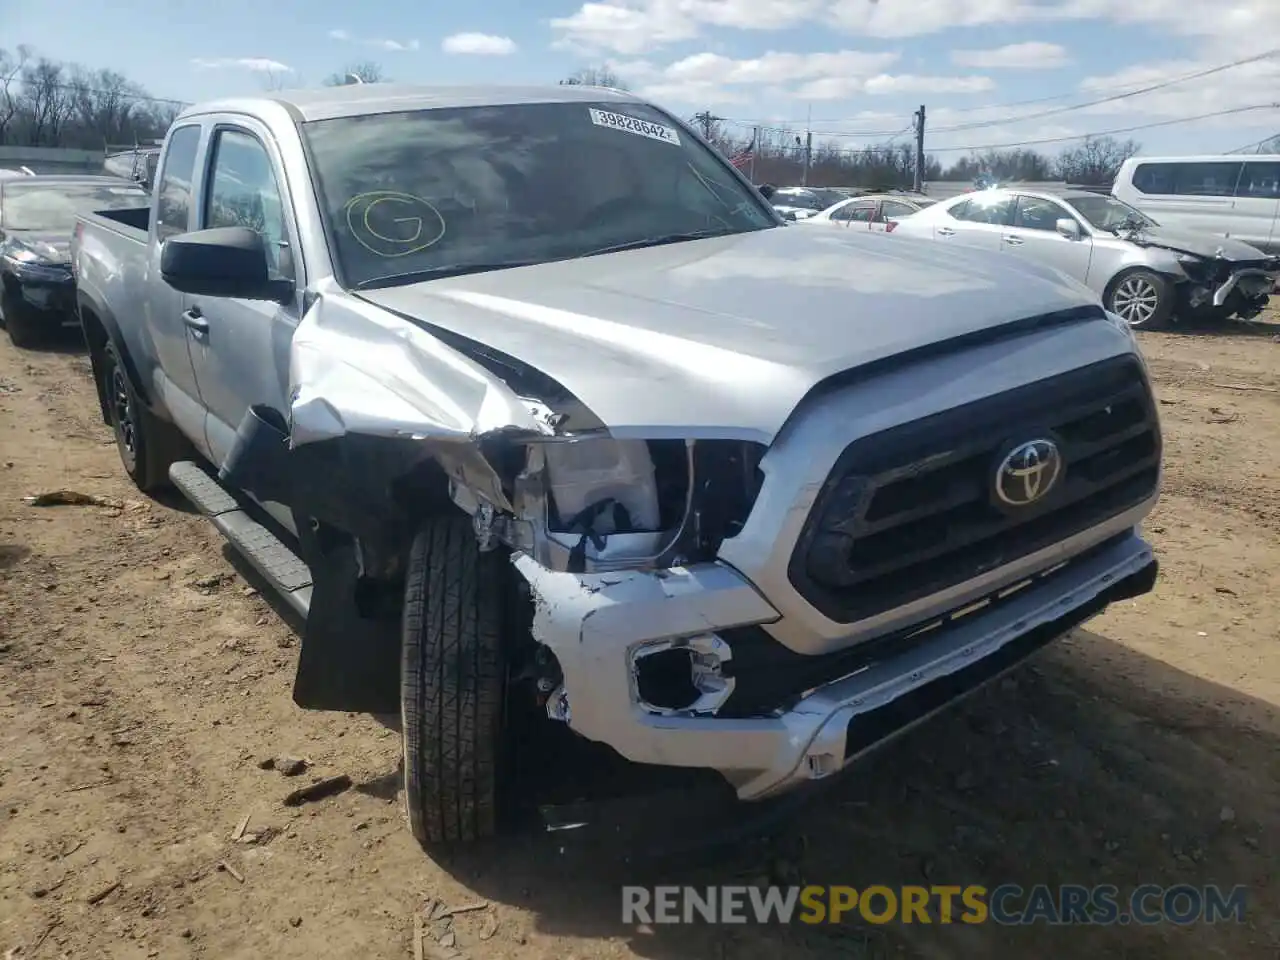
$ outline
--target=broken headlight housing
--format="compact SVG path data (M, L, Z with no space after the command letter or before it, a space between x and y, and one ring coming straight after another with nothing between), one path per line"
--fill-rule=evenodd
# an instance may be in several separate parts
M524 464L512 483L513 516L493 524L499 538L551 569L584 572L663 567L713 559L723 540L736 534L745 522L763 479L758 466L765 451L764 445L736 441L636 440L593 435L574 438L548 438L526 443Z

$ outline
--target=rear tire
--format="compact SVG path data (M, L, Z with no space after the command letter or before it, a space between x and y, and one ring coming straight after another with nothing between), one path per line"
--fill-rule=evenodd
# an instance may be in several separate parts
M1150 330L1165 327L1172 316L1174 308L1174 291L1168 280L1155 272L1143 269L1137 269L1122 274L1112 281L1106 295L1106 308L1121 317L1134 329Z
M412 833L423 845L481 840L495 834L505 770L505 712L506 674L502 640L511 596L507 588L511 568L501 551L480 552L470 517L451 517L429 520L413 542L405 585L401 681L401 704L406 808Z
M5 327L14 346L21 348L32 348L38 346L42 339L43 328L30 318L26 309L13 293L6 289L3 293L3 302L0 307L3 313Z
M189 448L176 428L152 414L140 400L114 343L108 341L103 348L102 374L104 395L107 399L108 420L113 430L123 466L139 490L148 494L169 487L168 469L173 462L183 458Z

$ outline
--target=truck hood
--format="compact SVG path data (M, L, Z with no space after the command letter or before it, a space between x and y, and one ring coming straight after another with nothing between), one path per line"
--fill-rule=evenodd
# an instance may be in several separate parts
M70 240L65 233L41 231L22 231L10 230L7 238L9 243L27 249L46 262L53 265L70 264Z
M568 389L618 437L719 437L770 442L805 395L827 377L930 346L1049 313L1084 308L1083 314L1103 317L1097 296L1053 270L1032 268L1001 255L878 234L855 235L777 228L722 238L714 238L364 292L359 296L431 330L475 342L543 372Z
M617 436L742 438L770 442L805 394L827 377L922 348L1052 312L1099 305L1096 295L1053 271L1033 271L1000 255L875 234L848 236L781 228L434 281L363 293L367 300L424 325L472 340L539 370L567 388Z
M1267 259L1267 254L1245 241L1202 233L1177 230L1157 226L1130 232L1121 231L1120 236L1142 246L1155 247L1212 259L1218 257L1231 261L1254 261Z

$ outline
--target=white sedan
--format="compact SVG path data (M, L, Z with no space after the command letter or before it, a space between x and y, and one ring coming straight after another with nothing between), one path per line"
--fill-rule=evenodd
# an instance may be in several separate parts
M937 201L921 195L887 194L868 194L845 199L802 221L811 224L866 228L874 232L892 232L902 218L910 216Z

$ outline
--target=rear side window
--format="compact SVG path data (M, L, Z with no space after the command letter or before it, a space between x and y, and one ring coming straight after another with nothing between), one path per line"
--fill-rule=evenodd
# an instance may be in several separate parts
M845 221L870 222L875 208L875 203L856 203L847 205L831 215L831 219L835 221Z
M1246 163L1238 185L1236 195L1243 198L1258 198L1273 199L1280 198L1280 161L1251 161Z
M882 207L882 218L895 217L904 217L915 213L917 209L908 204L890 200L884 200Z
M973 198L959 208L953 208L951 212L956 219L968 222L993 225L1007 225L1011 222L1014 204L1014 197L996 197L983 196Z
M170 236L187 231L192 200L192 186L200 137L200 128L197 124L176 128L170 135L169 143L157 189L156 234L162 240Z
M1236 184L1240 179L1243 166L1242 162L1222 161L1203 162L1157 163L1139 164L1134 171L1133 186L1141 193L1192 196L1223 197L1235 196Z

